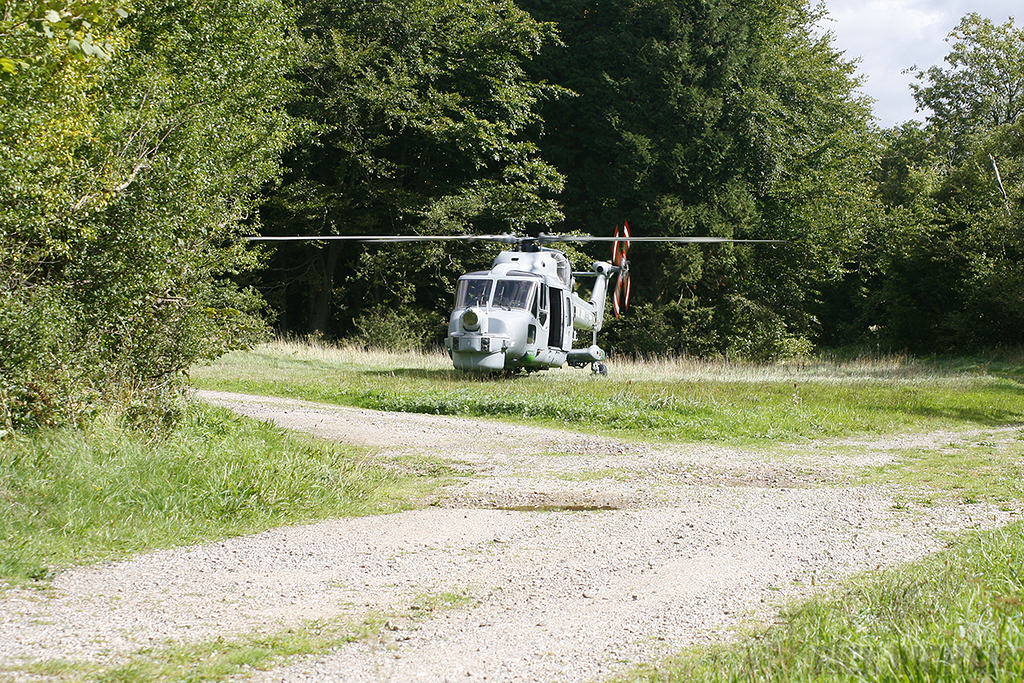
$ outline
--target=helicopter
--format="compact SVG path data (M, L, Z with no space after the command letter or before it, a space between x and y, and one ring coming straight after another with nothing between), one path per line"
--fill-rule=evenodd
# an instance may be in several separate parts
M629 306L631 291L628 252L632 242L674 242L697 243L743 242L775 243L779 240L752 240L711 237L632 237L627 221L610 237L540 233L536 236L500 235L446 235L378 236L325 235L309 237L265 236L246 237L247 241L293 241L342 240L372 242L454 241L501 243L511 247L498 253L489 270L466 273L459 278L444 344L456 369L473 372L531 372L568 365L579 368L590 367L594 375L607 375L606 352L597 344L597 336L603 326L609 290L614 317L619 317ZM612 260L593 262L589 271L573 271L566 252L547 245L574 242L613 242ZM588 299L578 294L576 278L594 278ZM589 345L576 347L581 335L589 333Z

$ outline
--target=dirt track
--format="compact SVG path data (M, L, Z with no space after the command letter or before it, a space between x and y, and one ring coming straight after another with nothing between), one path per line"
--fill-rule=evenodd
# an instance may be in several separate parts
M660 447L574 433L446 417L384 413L260 397L200 392L202 399L293 429L375 448L380 459L416 454L442 459L475 474L424 509L372 518L334 520L191 548L155 552L126 562L65 572L48 594L10 590L0 602L0 659L101 659L172 640L206 640L254 630L276 630L316 619L377 612L414 614L439 595L459 595L463 604L417 620L394 617L378 637L353 643L328 656L304 659L254 676L256 681L433 681L485 679L495 681L589 681L639 661L652 662L691 643L726 637L740 622L770 618L778 603L855 572L908 560L941 546L936 532L1002 523L1005 515L981 505L895 510L890 491L847 484L852 468L888 460L893 447L948 444L966 436L946 433L870 443L818 444L768 452L693 445Z

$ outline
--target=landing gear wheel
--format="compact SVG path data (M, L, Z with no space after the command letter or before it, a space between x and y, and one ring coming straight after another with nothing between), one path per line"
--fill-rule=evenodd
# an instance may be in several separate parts
M608 370L606 365L597 361L592 364L592 373L595 375L608 376Z

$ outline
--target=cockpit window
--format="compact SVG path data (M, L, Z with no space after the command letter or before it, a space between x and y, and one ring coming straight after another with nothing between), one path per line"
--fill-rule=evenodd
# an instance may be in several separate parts
M532 280L504 279L493 281L489 279L463 278L458 283L456 299L456 308L481 307L491 306L495 308L532 310L536 307L538 283ZM493 302L491 297L493 289Z
M492 280L486 279L464 279L459 280L457 291L456 304L456 308L467 308L473 306L479 306L483 307L487 306L490 298L492 286Z
M515 308L529 310L533 309L536 296L537 285L536 281L520 280L497 280L492 307L509 308Z

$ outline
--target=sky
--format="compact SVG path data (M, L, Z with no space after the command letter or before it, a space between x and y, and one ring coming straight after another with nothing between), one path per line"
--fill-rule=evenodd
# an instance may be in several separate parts
M1013 15L1015 28L1024 28L1024 4L1019 0L824 0L831 20L823 22L822 27L834 35L834 45L849 60L860 58L858 71L867 78L860 91L875 100L874 112L880 126L893 127L911 119L923 121L928 112L915 112L915 104L909 86L917 81L912 74L902 74L904 70L916 66L919 71L935 65L946 66L944 59L951 47L945 40L964 15L974 11L998 25L1003 24Z

